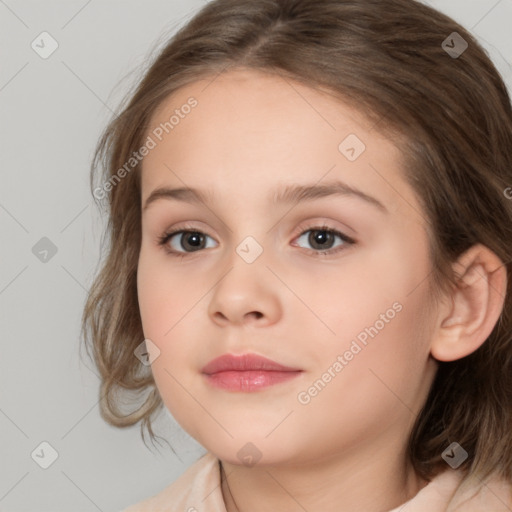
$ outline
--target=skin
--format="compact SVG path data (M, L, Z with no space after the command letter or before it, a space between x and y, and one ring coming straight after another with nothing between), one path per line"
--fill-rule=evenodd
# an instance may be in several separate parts
M453 360L475 351L490 333L502 309L506 276L501 261L484 246L474 246L456 265L468 282L427 316L429 262L425 219L415 194L401 176L400 152L356 109L317 90L257 71L237 70L188 85L166 99L152 117L150 128L160 125L193 95L199 103L143 160L141 205L157 187L191 187L212 192L216 198L207 206L162 198L151 203L142 213L142 239L138 269L138 296L144 333L161 351L151 368L165 406L186 431L222 461L230 487L222 487L227 510L246 512L283 510L383 512L403 504L428 483L417 476L406 459L406 440L433 380L439 360ZM252 393L224 391L208 386L200 369L217 355L257 353L285 365L304 370L297 378ZM266 203L270 192L287 184L323 184L338 179L380 200L387 213L354 196L331 196L291 205ZM297 398L347 351L358 334L376 323L396 301L403 307L307 405ZM172 256L157 241L167 230L191 227L207 235L201 250L187 253L186 236L178 234L166 246L182 253L183 258ZM336 237L327 247L331 254L323 257L308 238L309 230L324 224L357 240L353 246ZM351 163L337 147L351 133L365 143L367 149ZM235 250L248 235L264 249L261 255L249 265ZM256 466L245 466L236 453L250 441L262 455Z

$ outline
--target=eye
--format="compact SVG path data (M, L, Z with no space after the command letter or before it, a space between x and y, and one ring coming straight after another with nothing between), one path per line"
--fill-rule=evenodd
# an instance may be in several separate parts
M351 246L357 242L343 233L324 225L325 226L312 226L307 228L296 240L305 239L312 247L313 254L324 255L335 254L346 248L346 246ZM336 238L342 241L338 246L333 246ZM334 250L333 247L339 247Z
M304 228L297 240L305 238L307 243L312 246L311 252L315 255L329 255L337 253L356 243L355 240L341 232L325 225L321 226L308 226L304 231ZM186 229L179 229L169 232L165 232L162 236L158 238L158 245L163 246L170 255L183 257L193 252L196 252L212 246L204 245L207 238L213 239L206 234L193 228L190 228ZM333 244L337 238L341 241L337 246Z
M183 229L170 232L166 232L163 236L159 238L158 243L160 245L165 246L166 250L171 254L184 254L180 249L183 249L185 253L197 251L208 247L203 247L205 239L210 237L201 231L193 230L186 230ZM176 237L176 241L172 240Z

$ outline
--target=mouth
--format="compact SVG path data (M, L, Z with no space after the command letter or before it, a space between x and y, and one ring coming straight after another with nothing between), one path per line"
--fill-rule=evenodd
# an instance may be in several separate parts
M226 390L238 392L251 392L260 390L292 379L298 376L302 373L301 369L285 366L271 360L255 354L244 354L240 356L236 356L231 354L226 354L211 361L201 370L207 382L214 387Z

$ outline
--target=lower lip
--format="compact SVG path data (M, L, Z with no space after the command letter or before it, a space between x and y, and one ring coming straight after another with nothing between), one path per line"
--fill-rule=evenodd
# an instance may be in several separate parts
M286 381L290 380L299 375L302 371L274 371L253 370L249 371L225 371L205 376L207 380L212 386L230 391L249 392L257 391L270 386Z

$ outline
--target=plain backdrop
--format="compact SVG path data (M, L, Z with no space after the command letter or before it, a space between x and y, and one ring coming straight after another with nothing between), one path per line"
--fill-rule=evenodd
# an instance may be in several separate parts
M181 475L204 451L164 410L155 425L156 433L169 441L176 453L166 445L150 450L141 441L138 425L124 430L108 426L98 414L98 373L79 346L80 321L87 290L98 262L104 220L96 209L89 187L89 165L97 139L127 90L139 79L142 67L161 44L206 3L202 0L67 0L0 0L0 32L1 54L0 79L1 160L0 211L0 340L0 512L38 511L115 512L156 493ZM453 17L478 37L512 91L512 0L429 0L429 4ZM59 46L49 57L42 57L54 44Z

